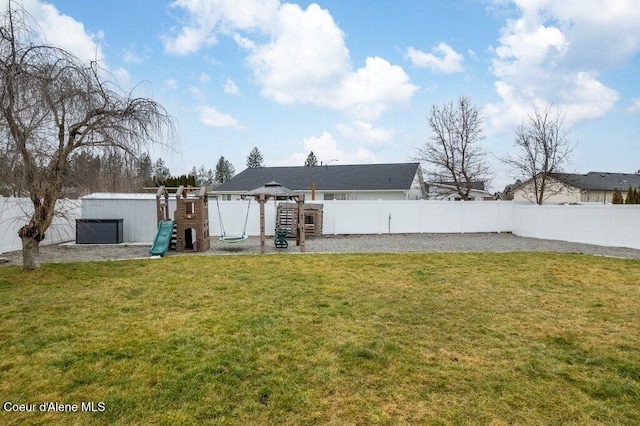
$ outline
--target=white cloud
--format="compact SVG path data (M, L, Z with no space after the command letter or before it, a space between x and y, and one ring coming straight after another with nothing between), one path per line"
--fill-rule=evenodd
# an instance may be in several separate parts
M144 47L143 52L136 51L136 45L133 45L129 48L124 50L122 56L122 61L129 64L140 64L146 62L149 58L149 49Z
M394 135L393 129L385 128L377 128L373 127L372 123L359 120L356 120L349 125L341 123L337 124L336 127L343 136L347 138L367 145L378 145L390 142Z
M174 79L165 79L164 82L164 87L165 89L174 90L178 88L178 81Z
M166 52L173 54L184 55L196 52L200 49L202 45L213 45L217 43L217 39L213 36L207 36L207 32L202 30L189 27L183 27L180 34L174 38L168 37L166 36L162 38Z
M608 113L619 99L618 92L599 81L599 75L602 71L619 65L640 50L640 10L637 6L637 1L571 0L560 2L549 0L514 0L520 15L517 19L508 20L502 30L498 46L493 49L495 55L491 69L497 79L495 86L501 101L485 107L485 115L493 126L489 130L495 132L507 130L520 123L531 107L552 103L564 110L569 124L584 120L598 119Z
M43 3L37 0L23 0L24 7L38 24L43 34L46 38L47 43L61 47L72 53L83 61L91 61L96 60L100 62L104 61L104 55L98 43L103 37L102 33L93 34L86 31L83 24L68 16L60 13L53 4Z
M206 83L210 81L210 76L208 73L204 72L202 72L199 77L198 80L200 83Z
M244 128L239 125L238 121L229 114L222 113L217 110L213 107L204 105L199 107L198 108L201 123L206 126L218 128L233 128L239 130L244 130Z
M407 49L407 55L413 64L420 68L429 68L436 73L443 73L447 74L463 72L465 68L462 66L463 56L443 42L432 49L432 53L425 53L422 51L409 46Z
M224 82L223 89L224 93L234 95L239 97L240 93L239 89L235 83L229 78L228 77L225 83Z
M359 119L374 119L393 105L408 101L417 90L401 67L392 65L382 58L375 57L367 58L363 67L354 70L344 39L344 34L335 22L329 12L316 4L312 4L304 11L298 4L281 3L277 0L249 0L240 4L230 0L205 1L201 0L178 0L173 5L187 11L191 21L176 38L165 38L165 50L176 53L188 53L208 44L219 34L230 35L247 53L247 63L252 69L255 81L261 85L263 95L280 103L292 103L311 104L346 112ZM183 39L188 41L184 49L175 48Z
M564 33L571 44L571 48L568 54L568 59L583 67L594 68L616 66L621 64L640 49L640 9L637 0L565 0L561 1L547 0L515 0L514 2L528 19L546 20L553 23Z
M220 33L227 34L233 29L250 30L266 26L270 22L279 6L279 0L244 0L240 3L236 0L176 0L170 5L174 8L186 11L191 22L182 28L162 37L166 52L181 55L197 52L201 47L215 45L217 41L216 34Z
M409 82L409 77L400 66L392 65L381 57L368 57L364 67L360 68L354 73L350 73L328 97L321 98L318 104L346 111L356 118L367 120L376 119L392 105L404 103L410 99L418 88Z
M242 48L246 50L251 50L255 49L256 45L251 39L244 37L237 33L236 32L233 36L234 41Z
M305 138L303 141L304 152L295 153L284 160L272 162L276 166L303 166L311 150L320 163L345 164L372 163L376 162L375 155L370 151L362 147L358 147L357 152L349 153L339 148L337 143L329 132L323 132L321 136Z
M636 98L632 100L632 105L630 105L627 109L627 111L631 113L635 113L640 112L640 98Z

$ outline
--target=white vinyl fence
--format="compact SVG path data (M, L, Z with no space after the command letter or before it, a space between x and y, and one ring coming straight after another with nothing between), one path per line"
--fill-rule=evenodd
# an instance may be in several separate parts
M334 201L323 202L324 221L323 219L323 234L375 234L398 233L463 233L486 232L510 232L513 203L497 202L478 202L422 201L401 200L395 201L367 201L363 200L347 201Z
M640 205L608 205L597 204L575 205L542 205L514 204L513 215L513 233L519 236L575 242L606 246L626 247L640 249Z
M0 253L22 249L22 244L17 232L27 221L29 216L33 211L33 206L31 200L27 198L0 197ZM79 200L60 200L57 205L57 209L61 214L54 218L53 222L49 229L45 234L45 239L41 244L54 244L75 239L75 219L80 217L80 204Z
M356 234L512 232L519 236L640 249L640 206L628 205L545 205L541 206L499 201L483 202L361 200L333 201L323 201L323 234L328 235ZM152 242L157 230L155 196L151 194L93 194L80 200L81 208L65 200L71 207L66 219L56 219L54 226L47 234L46 244L75 239L75 218L92 219L123 219L123 238L125 242ZM259 204L254 201L219 201L219 211L214 198L209 203L209 226L211 236L220 235L220 217L227 235L241 235L246 223L246 234L252 236L259 235ZM25 222L24 209L28 211L29 199L0 198L0 252L20 249L21 244L16 232ZM276 217L276 203L270 201L265 204L266 233L273 236ZM172 216L175 209L175 199L170 199L170 211Z

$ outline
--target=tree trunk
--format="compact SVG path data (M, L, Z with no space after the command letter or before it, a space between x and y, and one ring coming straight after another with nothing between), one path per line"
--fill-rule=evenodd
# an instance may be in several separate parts
M23 256L23 270L27 271L32 270L38 269L40 266L40 256L39 249L40 241L37 239L24 237L22 238Z

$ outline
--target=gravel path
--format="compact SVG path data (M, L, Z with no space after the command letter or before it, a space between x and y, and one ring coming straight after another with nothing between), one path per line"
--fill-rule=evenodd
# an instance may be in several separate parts
M405 234L383 235L333 236L306 240L307 253L386 252L550 252L580 253L635 259L640 259L640 250L615 247L606 247L560 241L545 240L519 237L509 233L482 233L480 234ZM70 243L66 244L41 247L41 263L50 263L141 258L148 258L150 245L133 244L111 245L77 245ZM260 253L259 237L251 237L244 242L235 244L223 243L212 237L210 250L199 255L250 254ZM289 240L289 249L276 249L271 238L268 238L266 248L268 253L284 252L291 253L299 253L299 248L295 246L295 240ZM0 257L9 260L1 265L21 265L22 255L20 251L3 253ZM171 251L166 254L172 256L180 254Z

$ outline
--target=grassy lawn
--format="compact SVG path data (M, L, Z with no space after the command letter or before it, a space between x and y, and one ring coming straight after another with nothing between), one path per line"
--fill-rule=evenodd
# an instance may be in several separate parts
M35 404L36 413L0 411L1 424L365 424L640 424L640 262L582 255L526 253L478 254L403 254L225 256L173 256L166 259L45 265L34 273L23 273L16 267L0 269L0 403ZM42 401L64 404L104 403L102 412L37 412Z

